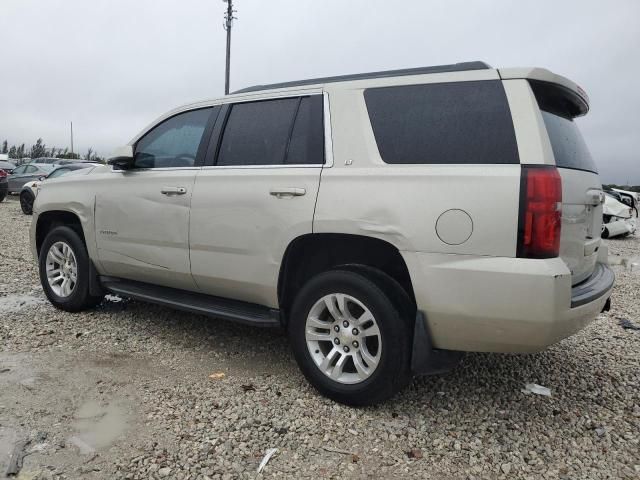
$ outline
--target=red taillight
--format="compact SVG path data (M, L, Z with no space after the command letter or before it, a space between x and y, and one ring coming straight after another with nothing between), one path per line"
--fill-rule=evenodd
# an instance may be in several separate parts
M7 173L2 169L0 169L0 178L8 176L7 175Z
M556 168L552 166L522 166L517 256L525 258L551 258L559 256L561 225L562 186L560 176Z

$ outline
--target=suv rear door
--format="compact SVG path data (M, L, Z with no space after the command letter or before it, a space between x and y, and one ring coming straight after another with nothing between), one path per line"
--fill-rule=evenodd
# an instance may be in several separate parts
M562 219L560 249L560 256L569 267L574 285L586 279L593 273L597 259L601 233L603 192L595 163L581 134L575 121L575 117L585 114L588 108L587 101L568 88L552 83L530 80L530 84L538 103L553 152L555 163L562 180Z
M246 100L223 106L213 133L205 165L196 178L191 208L190 235L190 253L193 277L200 290L205 293L274 307L278 307L277 288L280 265L288 244L298 236L312 232L313 215L324 159L323 96L319 93L291 97L261 100Z

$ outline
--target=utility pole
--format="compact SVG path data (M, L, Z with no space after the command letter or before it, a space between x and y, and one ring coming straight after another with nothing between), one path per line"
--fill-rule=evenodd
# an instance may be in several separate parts
M70 131L71 143L71 156L73 157L74 146L73 143L73 122L71 121Z
M225 14L225 19L224 28L227 32L226 45L226 59L225 82L225 95L229 95L230 77L230 65L231 43L231 33L233 20L237 18L234 16L235 10L233 10L233 0L223 0L223 2L227 3L227 10Z

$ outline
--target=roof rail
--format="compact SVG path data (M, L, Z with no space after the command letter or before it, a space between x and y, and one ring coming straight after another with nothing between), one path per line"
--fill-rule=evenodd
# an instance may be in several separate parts
M234 94L252 92L282 88L330 83L348 81L390 77L453 72L489 69L493 67L482 61L473 61L446 65L422 67L415 68L383 71L317 78L264 85L258 85L249 87L235 91Z

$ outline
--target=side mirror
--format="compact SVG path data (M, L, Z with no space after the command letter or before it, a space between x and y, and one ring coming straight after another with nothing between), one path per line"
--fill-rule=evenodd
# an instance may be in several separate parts
M133 147L129 145L122 147L118 148L114 153L107 161L108 164L113 166L115 170L127 170L133 167L134 161L134 156Z
M43 181L47 178L44 176L40 176L39 178L38 176L38 181L42 182Z

